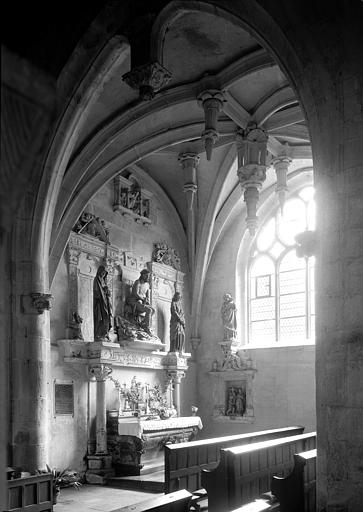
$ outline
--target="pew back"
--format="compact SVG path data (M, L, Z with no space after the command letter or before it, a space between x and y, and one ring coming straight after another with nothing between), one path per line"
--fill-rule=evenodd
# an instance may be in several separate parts
M277 498L280 504L280 512L287 512L293 510L296 512L315 512L316 508L316 449L311 450L294 455L294 467L291 473L285 478L274 476L271 483L271 491Z
M222 437L169 445L165 445L165 492L168 493L184 488L191 492L195 491L201 487L201 473L202 469L212 469L216 467L220 459L220 452L221 448L225 448L252 443L265 440L302 434L305 428L301 426L291 426L288 427Z
M206 488L208 495L208 512L218 512L222 510L231 510L251 501L270 489L270 483L272 475L277 474L283 476L291 471L294 459L294 454L316 448L316 433L308 433L295 436L270 440L221 450L221 458L220 463L214 471L202 471L202 485Z

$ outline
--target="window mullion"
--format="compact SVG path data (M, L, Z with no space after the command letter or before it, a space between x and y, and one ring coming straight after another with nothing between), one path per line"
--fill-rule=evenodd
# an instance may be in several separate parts
M306 277L305 281L306 295L306 331L307 339L311 339L311 314L310 293L310 285L309 264L309 259L305 258L306 265L305 267Z

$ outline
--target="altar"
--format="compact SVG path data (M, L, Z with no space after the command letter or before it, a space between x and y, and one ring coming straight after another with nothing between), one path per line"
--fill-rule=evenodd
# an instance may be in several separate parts
M190 441L195 438L199 430L203 428L201 418L197 416L183 417L176 417L165 419L147 419L149 416L139 417L118 417L109 412L107 424L107 437L108 451L112 458L112 464L117 476L140 475L160 469L164 463L164 445Z

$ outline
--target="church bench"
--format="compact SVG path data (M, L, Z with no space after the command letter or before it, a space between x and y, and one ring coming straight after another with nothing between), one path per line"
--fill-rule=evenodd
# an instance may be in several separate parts
M220 462L217 468L211 471L207 470L202 470L202 486L207 490L208 498L208 512L217 512L231 510L245 504L270 490L271 476L275 474L285 475L292 470L294 454L316 448L316 433L307 433L300 435L269 440L225 449L221 450Z
M273 476L271 483L271 493L276 496L280 504L280 512L288 512L292 510L296 512L314 512L316 509L316 449L300 453L294 455L294 467L291 473L284 478Z
M198 490L202 495L201 484L201 473L202 469L213 469L217 466L220 459L220 449L271 439L302 434L305 428L301 426L292 426L282 428L247 433L176 444L165 445L164 449L165 471L165 492L168 493L184 488L191 492Z
M112 512L188 512L191 498L192 498L192 494L185 490L181 490L176 492L153 498L138 503L113 510Z
M53 509L53 477L51 473L44 474L33 475L26 477L13 479L7 481L7 508L2 512L19 512L28 510L30 512L51 512Z

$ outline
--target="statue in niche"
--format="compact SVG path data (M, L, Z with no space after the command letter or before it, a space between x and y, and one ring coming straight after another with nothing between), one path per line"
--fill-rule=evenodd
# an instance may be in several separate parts
M77 339L81 340L85 339L83 337L81 326L83 319L79 314L78 312L74 312L72 316L73 316L73 327L72 325L73 333L73 339Z
M94 322L94 340L109 340L108 334L112 326L111 320L112 316L112 309L110 291L108 288L106 279L108 274L104 266L101 265L98 269L93 285L93 300Z
M246 403L245 396L242 390L242 388L238 388L235 401L235 409L236 415L242 416L245 412L246 407Z
M224 334L224 341L235 340L237 336L237 322L236 315L237 311L236 306L230 293L226 293L223 297L223 301L221 309L221 315L223 324Z
M236 392L234 387L233 386L228 389L227 404L225 415L229 416L231 415L235 415L236 411Z
M143 269L140 273L140 277L133 284L130 297L126 298L126 303L132 307L134 317L138 316L143 318L139 321L141 328L147 332L152 337L151 326L151 317L154 312L154 308L150 304L150 300L149 296L150 292L150 286L149 282L150 272L148 269Z
M142 199L141 204L141 215L144 217L149 218L149 200L147 199Z
M183 311L180 302L181 296L179 292L176 292L173 297L170 310L171 315L170 322L170 352L177 352L181 353L184 351L185 337L185 320Z

